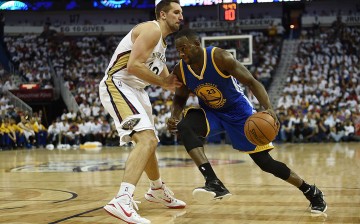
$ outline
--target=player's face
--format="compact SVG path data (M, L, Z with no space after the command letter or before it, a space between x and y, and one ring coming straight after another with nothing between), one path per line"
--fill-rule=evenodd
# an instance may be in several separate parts
M171 8L166 15L166 20L167 24L170 28L172 32L174 32L178 31L183 20L182 9L180 5L176 3L172 2L171 4Z
M193 49L195 49L195 45L185 37L182 37L175 40L176 49L179 54L180 58L186 63L190 65L190 64L194 63L194 59L196 56L194 53Z

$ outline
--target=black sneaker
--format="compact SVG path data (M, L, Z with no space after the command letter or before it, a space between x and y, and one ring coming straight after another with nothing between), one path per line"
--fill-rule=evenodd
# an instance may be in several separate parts
M309 191L305 193L304 194L306 198L310 201L311 211L313 213L322 213L326 211L327 209L327 205L325 201L324 200L324 194L314 185L312 185Z
M226 188L220 180L212 180L206 182L204 187L200 187L193 190L193 196L197 201L202 202L209 202L213 200L224 200L228 199L231 195L231 194Z

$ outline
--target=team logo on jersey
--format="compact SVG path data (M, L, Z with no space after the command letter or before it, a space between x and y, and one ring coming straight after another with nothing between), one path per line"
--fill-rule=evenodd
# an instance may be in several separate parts
M217 109L217 108L221 108L226 102L226 99L223 98L223 94L222 93L216 86L216 85L210 83L206 83L198 86L195 90L196 95L200 97L209 107Z
M140 119L141 118L133 118L135 119L131 119L127 121L122 125L122 129L127 130L133 130L134 127L139 123Z

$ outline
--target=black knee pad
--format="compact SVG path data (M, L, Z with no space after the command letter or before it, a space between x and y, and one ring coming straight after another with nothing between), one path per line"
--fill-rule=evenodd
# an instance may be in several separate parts
M186 113L185 117L181 120L177 126L178 132L179 130L180 137L185 147L188 152L195 148L202 147L203 147L205 135L206 135L207 129L206 119L204 114L203 112L199 110L191 109Z
M264 151L258 153L250 154L250 156L259 167L264 171L270 173L279 178L286 180L290 177L290 169L283 163L273 159L270 155L268 151Z

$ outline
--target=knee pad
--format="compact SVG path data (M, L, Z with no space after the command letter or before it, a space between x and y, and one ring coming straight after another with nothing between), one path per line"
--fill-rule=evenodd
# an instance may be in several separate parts
M186 119L183 119L177 126L181 139L187 152L188 152L195 148L201 147L203 146L203 142L201 139L194 130L193 128Z
M203 147L204 138L206 134L207 130L206 118L203 112L199 110L195 110L193 109L194 110L189 110L185 117L181 120L177 126L180 136L185 147L188 152L195 148L202 147Z
M290 177L290 170L284 163L274 160L266 150L265 152L261 152L252 154L250 154L251 157L254 161L264 172L268 172L281 179L286 180Z

